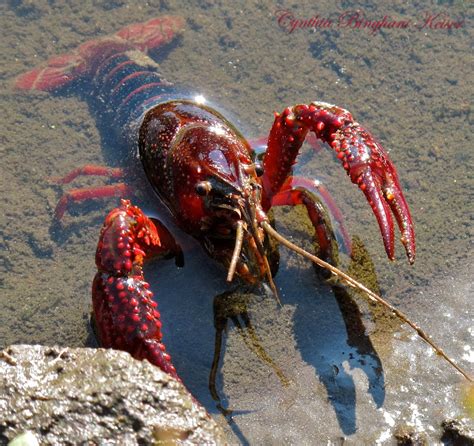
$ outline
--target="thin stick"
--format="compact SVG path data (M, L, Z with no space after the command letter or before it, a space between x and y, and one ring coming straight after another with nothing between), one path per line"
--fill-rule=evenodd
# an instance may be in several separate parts
M386 307L404 322L413 328L424 341L432 347L434 351L448 362L469 381L473 383L473 378L462 368L453 361L438 345L434 343L422 329L418 325L413 322L403 313L366 287L342 271L326 262L316 256L309 253L286 239L275 230L271 226L268 222L263 222L261 225L265 230L269 234L281 243L290 249L298 253L324 268L345 281L350 285L366 293L370 299L379 303Z

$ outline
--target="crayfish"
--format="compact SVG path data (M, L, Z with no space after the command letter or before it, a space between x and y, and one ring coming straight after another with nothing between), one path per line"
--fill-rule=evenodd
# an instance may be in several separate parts
M353 183L363 192L376 217L388 258L394 259L394 215L409 262L415 261L415 239L413 222L394 165L380 143L343 108L319 101L285 108L281 113L276 113L263 156L257 157L251 145L233 125L217 111L163 79L158 70L158 64L146 55L147 51L169 43L184 28L184 19L165 15L142 24L130 25L113 35L84 43L71 53L54 57L44 65L19 77L16 82L17 89L55 91L70 86L77 80L89 82L92 98L101 104L106 125L135 150L154 189L182 229L197 239L207 253L226 268L229 283L236 276L246 283L253 284L266 280L277 295L267 252L270 237L328 269L347 283L365 291L371 298L383 303L411 326L440 353L444 355L415 324L368 289L331 265L331 231L326 222L319 195L330 209L336 209L332 199L318 182L292 175L292 167L307 136L311 132L333 150ZM98 244L96 260L98 270L93 287L93 309L101 346L126 350L137 358L148 360L179 379L162 342L160 315L141 269L145 258L161 254L182 258L182 252L170 233L162 224L147 217L126 199L107 216ZM305 205L319 243L321 259L294 245L276 232L267 216L272 207ZM94 189L79 189L68 192L60 201L54 213L59 220L71 203L94 197L127 196L131 188L121 183ZM123 170L86 165L63 178L63 184L81 174L100 175L122 178ZM468 375L456 366L468 379Z

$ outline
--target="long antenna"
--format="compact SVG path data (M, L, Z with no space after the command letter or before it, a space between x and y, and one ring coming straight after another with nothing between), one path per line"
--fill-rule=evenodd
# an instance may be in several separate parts
M414 329L423 340L432 347L435 352L442 357L469 381L473 383L473 378L462 368L458 365L435 343L428 336L418 325L413 322L402 312L362 284L351 277L347 274L316 256L311 254L288 240L278 233L268 222L265 221L260 224L268 234L290 249L300 254L313 262L326 269L344 281L349 285L362 291L369 296L370 299L381 304Z
M239 220L237 223L236 236L236 240L228 272L227 279L228 282L231 282L233 278L242 247L243 239L243 221Z

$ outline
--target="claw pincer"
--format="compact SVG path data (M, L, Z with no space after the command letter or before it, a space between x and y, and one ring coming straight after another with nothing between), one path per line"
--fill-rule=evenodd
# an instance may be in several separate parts
M145 259L153 256L170 254L170 250L165 247L153 222L127 200L122 200L121 206L111 211L107 217L101 232L96 254L96 263L98 270L93 283L93 307L95 322L95 327L101 346L123 350L128 352L137 359L146 359L179 380L175 369L162 341L160 314L148 284L144 278L142 268Z

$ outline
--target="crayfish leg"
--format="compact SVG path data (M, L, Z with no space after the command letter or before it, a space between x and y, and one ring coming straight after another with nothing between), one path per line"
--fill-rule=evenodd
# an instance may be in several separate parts
M72 203L77 203L91 199L114 197L124 198L133 194L133 189L128 185L124 183L116 183L118 184L86 188L81 188L73 189L67 192L61 197L56 206L54 213L54 217L57 222L61 221L66 211Z
M60 221L71 204L72 203L84 201L90 199L110 197L117 197L124 198L133 194L132 188L124 183L118 183L113 185L73 189L63 194L56 206L54 215L56 221ZM121 168L114 168L105 166L89 165L85 165L72 170L64 177L50 177L50 182L58 184L68 184L78 177L83 176L101 176L113 179L122 179L125 175L125 171Z
M49 178L49 181L56 184L67 184L71 182L75 179L80 176L102 176L113 179L119 179L124 178L125 174L124 169L120 168L115 168L104 166L93 165L89 164L91 165L86 165L76 168L71 171L66 175L62 177L53 177Z
M342 213L331 195L321 182L317 180L311 180L296 176L289 176L281 188L281 189L272 199L271 206L295 206L300 204L305 205L310 219L315 230L315 236L318 241L320 249L320 256L331 263L336 265L332 246L332 241L336 239L331 222L335 223L345 251L350 255L351 253L351 242L349 234L344 224L344 220ZM328 213L325 211L324 206L328 209Z
M274 196L272 200L272 206L291 206L304 205L313 227L318 249L316 253L320 258L333 265L338 265L338 254L337 243L331 220L319 197L315 193L314 188L310 189L301 186L297 181L293 184L290 177L287 183L283 186L281 191ZM343 242L346 249L350 254L351 245L344 227L342 226ZM325 276L330 272L322 268L320 272Z
M65 193L59 200L54 213L54 217L56 221L60 221L69 207L71 203L75 203L96 198L116 197L125 198L133 193L132 188L124 183L111 184L113 185L73 189ZM49 179L52 183L61 184L68 184L78 177L85 176L100 176L115 179L125 178L125 170L119 167L96 166L95 164L87 164L72 170L64 177L53 177Z

